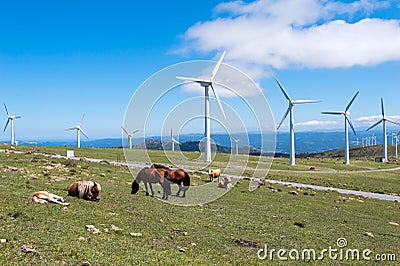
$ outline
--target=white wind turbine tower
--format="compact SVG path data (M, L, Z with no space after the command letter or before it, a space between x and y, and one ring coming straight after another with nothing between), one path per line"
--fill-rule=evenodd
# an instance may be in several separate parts
M322 114L339 115L344 115L345 119L345 154L344 163L346 164L350 164L349 155L349 146L348 129L348 125L350 125L353 132L356 136L358 136L357 135L353 126L349 118L349 109L357 96L360 93L358 92L357 92L347 106L344 112L322 112Z
M395 157L397 160L398 156L398 150L397 146L399 141L400 130L394 137L395 143Z
M10 121L11 121L11 145L15 145L15 141L14 124L14 120L17 119L21 118L21 116L19 115L10 115L7 108L5 104L4 105L5 109L8 117L7 116L7 121L5 127L3 131L5 132Z
M389 122L396 125L400 125L400 123L398 123L387 118L385 114L384 109L383 98L381 98L381 106L382 118L377 122L367 129L367 131L368 131L376 126L382 122L383 126L383 141L384 139L383 148L383 161L386 162L387 162L387 137L386 122Z
M288 94L284 89L280 82L279 82L277 78L276 81L282 92L289 103L289 105L280 123L277 128L278 129L280 128L289 113L290 113L290 165L295 165L295 146L294 127L294 116L293 109L294 105L298 104L313 103L317 103L322 101L320 100L292 100Z
M134 130L134 131L129 133L122 125L121 127L126 134L127 134L129 143L129 148L132 149L132 141L133 135L137 133L138 132L140 131L138 130Z
M226 118L224 111L217 92L213 86L213 81L215 77L225 55L227 51L224 51L221 57L218 62L215 66L212 72L210 79L198 78L192 78L177 76L176 78L186 81L191 82L195 82L199 84L205 89L205 139L206 143L205 148L205 162L211 162L211 146L210 121L209 98L209 88L211 87L212 90L218 103L224 117Z
M181 144L174 138L173 139L172 129L171 127L171 147L172 145L171 149L173 153L175 150L175 143L179 145Z
M83 130L81 126L85 116L85 114L83 114L83 116L79 125L80 126L69 127L71 128L67 128L64 130L76 130L77 132L77 147L79 148L81 147L80 142L80 134L81 134L87 138L88 140L88 137L84 131Z
M232 137L231 136L232 141L236 142L235 143L235 147L236 155L240 154L239 153L239 147L238 142L239 144L240 139L236 139Z

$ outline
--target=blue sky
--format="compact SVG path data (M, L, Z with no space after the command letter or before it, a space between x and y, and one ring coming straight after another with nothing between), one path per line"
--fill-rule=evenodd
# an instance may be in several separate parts
M343 110L357 90L361 92L351 109L351 117L356 128L363 130L378 119L380 111L380 97L384 97L386 113L400 122L400 111L398 107L400 76L400 1L375 1L371 0L349 1L288 0L280 1L197 1L173 1L0 1L0 102L6 103L10 113L24 116L15 125L17 139L63 139L76 137L72 132L65 132L64 128L79 124L82 114L86 114L83 127L90 138L120 137L125 110L134 92L149 76L168 66L189 60L208 59L216 60L223 50L228 50L224 62L245 72L260 86L270 105L277 124L287 108L287 103L274 80L276 76L293 99L323 99L322 103L295 107L296 131L313 130L342 130L342 117L321 116L320 111ZM0 112L0 127L4 127L7 118L4 110ZM0 134L0 139L9 140L9 130ZM222 100L228 103L234 100L221 94ZM281 130L287 130L287 120Z

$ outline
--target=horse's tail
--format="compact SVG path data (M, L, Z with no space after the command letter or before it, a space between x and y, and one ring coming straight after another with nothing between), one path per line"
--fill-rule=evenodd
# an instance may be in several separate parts
M183 181L183 185L186 186L190 186L190 176L189 175L185 170L184 174L185 172L185 177Z

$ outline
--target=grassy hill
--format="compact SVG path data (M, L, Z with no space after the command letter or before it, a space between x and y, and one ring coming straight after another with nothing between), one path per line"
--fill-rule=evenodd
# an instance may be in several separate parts
M373 160L379 157L379 158L383 156L383 145L377 145L373 146L368 146L364 147L360 146L354 146L350 147L349 153L351 158L369 160ZM299 157L303 157L326 158L339 158L344 157L344 149L338 149L336 150L332 150L318 153L304 154L299 155ZM388 145L388 156L391 160L395 160L395 145ZM398 148L399 155L400 153L400 145Z
M0 153L0 255L0 265L252 265L281 264L275 252L273 261L258 259L257 252L267 244L270 249L300 250L313 249L318 252L330 247L337 248L337 239L345 238L348 244L346 248L372 251L371 256L378 254L396 254L398 261L400 254L399 211L400 203L376 200L339 194L335 192L293 188L279 185L265 185L252 192L248 192L248 181L242 180L228 193L216 201L191 207L176 206L157 200L163 195L157 186L155 198L145 196L143 189L136 195L130 195L130 188L133 178L127 167L110 165L104 162L94 163L52 158L32 153L32 151L64 155L66 147L17 147L25 154ZM385 193L400 191L399 170L392 172L359 174L356 169L396 167L396 164L379 164L368 161L356 161L348 168L335 159L323 158L299 158L296 168L289 168L287 159L275 159L268 178L327 183L336 186L358 187L366 190L383 189ZM67 186L75 180L96 180L103 185L101 202L90 202L67 196ZM47 190L65 197L71 205L67 207L49 204L43 205L30 203L33 191ZM107 159L114 159L121 155L121 149L83 149L74 151L77 156ZM324 260L315 262L322 265L353 265L368 264L366 260L333 260L326 256ZM206 177L196 173L191 176L199 185L206 184ZM289 260L283 264L296 265L310 265L308 260ZM165 160L163 151L148 151L159 161ZM218 154L216 165L231 159L228 154ZM85 230L85 225L93 225L101 231L98 235ZM318 172L325 168L336 170L349 169L350 172ZM135 158L141 162L141 151L135 151ZM398 262L386 261L385 265L397 265ZM256 158L249 158L249 166L255 163ZM26 246L35 250L27 254ZM197 153L186 153L196 159ZM241 155L235 159L241 160L245 158ZM315 166L316 170L310 171L310 166ZM140 169L133 169L134 175Z

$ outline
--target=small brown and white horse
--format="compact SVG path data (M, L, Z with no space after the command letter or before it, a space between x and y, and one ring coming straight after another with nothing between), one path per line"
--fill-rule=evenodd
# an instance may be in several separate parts
M212 182L214 178L218 178L218 181L221 174L221 169L217 169L213 170L214 169L209 169L208 171L209 179L210 177L210 182Z
M90 181L79 181L72 183L69 187L68 191L68 195L76 197L87 200L95 201L99 201L100 199L101 186L99 183Z
M153 183L158 183L162 186L163 190L163 194L162 199L163 199L167 200L171 190L170 187L170 182L164 178L164 175L160 174L156 169L147 167L142 169L141 169L136 178L133 182L132 185L132 189L131 194L135 194L138 192L139 188L139 184L143 181L145 186L146 192L146 196L150 195L149 194L147 184L149 184L152 195L153 196L154 196L154 192L152 186Z
M177 169L175 170L160 164L153 164L150 168L154 168L169 181L178 185L179 189L176 195L177 196L179 196L181 191L183 191L183 193L182 197L186 197L186 192L189 188L190 184L190 177L188 173L182 169Z

